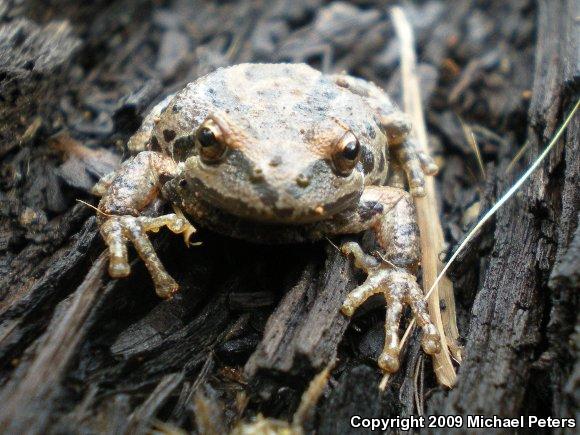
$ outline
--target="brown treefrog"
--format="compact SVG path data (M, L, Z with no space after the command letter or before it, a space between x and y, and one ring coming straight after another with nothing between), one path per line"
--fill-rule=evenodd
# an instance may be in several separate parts
M420 259L418 232L411 195L401 188L383 185L390 170L398 186L405 174L412 195L424 195L424 174L432 175L438 169L429 156L420 151L409 135L410 122L381 89L370 82L343 74L326 75L304 64L241 64L218 70L198 79L154 107L127 145L137 154L128 160L114 173L103 178L94 190L103 196L99 204L99 226L110 253L109 273L114 279L130 275L126 244L131 242L149 270L159 296L169 299L179 288L161 264L146 233L166 226L175 233L183 233L187 240L195 230L188 220L226 235L264 243L279 243L314 240L329 236L372 230L383 252L378 259L364 252L357 242L349 242L341 247L343 253L354 256L354 265L367 273L366 281L347 296L341 311L349 317L371 295L382 293L386 299L385 346L377 364L386 372L396 372L399 366L399 321L405 304L410 305L417 323L423 330L422 347L429 355L439 351L438 332L429 318L422 292L414 276ZM171 203L175 213L160 216L158 211L163 203Z

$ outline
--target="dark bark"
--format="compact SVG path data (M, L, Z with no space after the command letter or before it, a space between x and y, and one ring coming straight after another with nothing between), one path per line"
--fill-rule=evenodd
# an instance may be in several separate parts
M521 190L473 240L453 268L459 326L466 347L456 389L446 392L435 384L429 361L421 353L417 333L412 336L400 371L381 395L375 387L381 378L375 362L382 345L384 310L372 301L350 322L338 312L343 298L361 278L328 241L310 245L260 247L202 231L195 235L202 245L186 249L178 238L163 233L153 238L161 258L182 289L170 302L157 299L143 264L135 260L129 280L109 280L92 209L74 200L95 201L87 192L92 184L126 155L126 142L150 106L163 97L218 66L247 61L305 61L334 72L343 69L373 80L399 98L398 47L384 2L260 1L147 1L11 1L0 4L0 428L11 433L146 433L156 420L193 431L201 409L208 409L208 422L220 429L259 413L289 420L313 374L334 363L331 379L305 428L318 433L350 433L349 416L407 416L422 410L429 414L535 415L570 417L578 413L580 375L578 326L579 204L579 119L577 115L558 145ZM542 150L580 95L576 1L455 1L427 0L405 8L416 31L420 74L431 143L442 165L438 181L446 240L456 246L480 213L490 207ZM473 130L486 167L483 176L463 131L461 120ZM524 157L511 167L510 163L523 143L529 142Z
M482 285L473 306L460 380L456 388L446 396L433 398L433 411L438 414L473 414L514 416L523 412L570 417L572 409L568 409L562 414L562 383L570 369L570 348L561 344L569 339L574 325L578 303L572 269L566 269L565 263L580 265L580 259L570 245L577 221L579 203L578 184L578 120L576 116L562 140L543 165L534 173L518 195L497 212L495 223L495 243ZM577 46L578 34L572 30L570 11L574 2L541 2L538 17L538 34L533 92L529 113L528 139L531 148L529 165L553 135L577 98L577 57L569 51L571 46ZM510 180L497 183L497 192L504 192ZM549 390L535 396L529 392L539 391L549 386ZM547 381L548 376L555 380L551 386ZM560 267L553 268L556 261L560 262Z
M265 326L263 339L246 364L245 369L247 376L262 383L272 376L284 377L297 376L297 384L306 384L313 374L321 370L335 358L337 347L348 324L347 320L340 312L340 307L349 290L354 287L351 276L348 260L338 252L329 250L328 258L323 267L315 272L311 266L307 268L296 285L285 295Z

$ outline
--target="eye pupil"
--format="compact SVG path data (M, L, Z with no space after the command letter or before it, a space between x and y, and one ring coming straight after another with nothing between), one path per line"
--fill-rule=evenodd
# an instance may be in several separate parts
M352 140L345 145L342 152L343 157L349 160L355 160L358 156L360 148L358 141L354 140Z
M202 147L208 147L214 145L216 140L214 133L208 128L201 128L198 133L197 137L199 142Z
M226 145L221 136L221 133L218 126L210 121L206 121L207 125L203 125L196 131L196 139L201 160L208 164L214 164L220 162L226 151Z
M350 175L356 166L360 158L361 148L359 141L353 133L349 131L342 136L338 142L337 140L335 150L332 155L334 171L340 176L346 176Z

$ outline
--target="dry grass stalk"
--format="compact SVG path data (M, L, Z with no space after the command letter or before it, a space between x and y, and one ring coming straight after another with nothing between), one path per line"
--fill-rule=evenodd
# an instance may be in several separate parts
M470 147L473 151L477 160L478 165L481 175L482 179L485 180L486 178L486 174L484 165L481 153L474 133L471 127L464 122L460 117L459 119L463 132Z
M458 333L456 321L455 304L452 283L445 277L439 283L430 296L428 300L430 315L440 334L442 345L442 351L433 357L434 369L438 382L449 388L453 387L456 382L457 375L451 359L451 354L456 361L461 361L461 350L457 343ZM401 68L403 91L404 110L412 117L415 137L423 148L428 152L427 136L420 95L418 78L415 72L416 62L412 29L402 9L395 6L391 12L396 31L401 44ZM423 282L423 289L431 288L437 278L438 273L442 266L439 260L439 253L444 250L444 240L436 202L436 193L433 178L427 178L425 188L427 195L421 198L415 198L418 224L420 229L422 258ZM441 313L439 300L445 301L446 310Z
M531 143L528 139L524 144L519 150L511 161L507 167L505 171L506 174L510 173L513 168L517 162L518 162L528 149Z
M293 417L292 425L297 428L302 426L306 420L322 394L329 380L331 370L334 365L334 361L329 364L329 365L313 378L306 391L302 395L300 404L296 412Z

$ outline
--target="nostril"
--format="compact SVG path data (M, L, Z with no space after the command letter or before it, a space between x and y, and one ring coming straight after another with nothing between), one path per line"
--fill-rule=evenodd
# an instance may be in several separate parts
M307 176L303 174L301 174L296 178L296 182L298 186L303 187L307 187L310 183L310 177Z
M255 182L253 183L263 181L264 177L264 174L262 169L260 168L254 168L250 174L250 181Z

